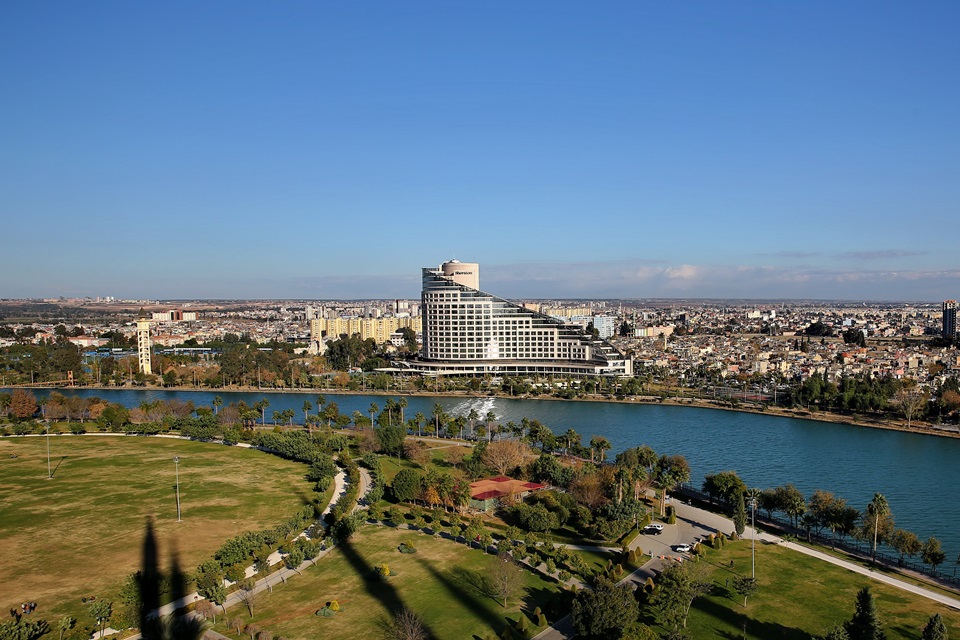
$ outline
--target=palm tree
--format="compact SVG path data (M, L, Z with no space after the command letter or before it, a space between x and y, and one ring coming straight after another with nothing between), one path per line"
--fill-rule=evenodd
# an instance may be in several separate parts
M359 427L359 420L362 419L363 415L359 410L355 410L351 415L355 426Z
M565 444L565 453L569 453L569 450L575 446L579 447L581 442L581 435L571 427L564 433L563 440Z
M305 400L302 406L303 411L305 416L304 421L306 424L308 416L308 412L313 409L313 405L309 400Z
M425 415L421 412L417 412L414 417L417 424L418 432L418 436L422 436L422 425L425 420Z
M874 533L872 557L872 561L875 565L878 539L879 523L880 517L888 515L890 511L888 502L884 496L880 493L875 493L874 497L867 506L867 511L868 515L873 516L875 520L874 527Z
M253 408L261 412L262 419L262 423L265 427L265 409L269 406L269 402L266 398L262 398L262 399L255 403L254 402Z
M276 410L272 412L272 418L275 426L277 425L278 421L282 419L283 417L282 412L278 410Z
M215 415L219 413L218 412L219 407L223 405L223 401L221 397L219 396L215 396L212 402L215 411Z
M460 440L464 439L463 438L463 430L466 425L467 421L465 417L461 416L457 416L454 420L454 423L458 430Z
M595 436L590 440L591 450L591 459L593 459L593 452L595 451L599 454L600 462L604 462L605 458L605 452L612 447L611 443L605 438L601 436Z
M318 415L322 410L322 409L326 403L326 398L322 395L318 395L317 398L316 404L318 411Z
M334 402L329 403L324 411L324 416L327 421L327 425L328 429L331 425L331 422L339 417L339 406Z
M479 414L475 409L471 409L468 414L468 418L469 422L471 435L475 432L475 422L480 418Z
M371 426L375 425L374 424L374 417L380 410L379 406L374 402L372 402L367 410L370 414Z
M388 424L393 425L392 414L393 409L397 407L396 402L391 398L387 398L385 404L385 408L388 413Z
M493 411L489 410L486 414L485 418L487 424L488 438L492 438L493 427L492 423L496 421L497 417Z
M403 424L404 420L404 410L408 405L408 401L406 397L400 397L397 403L400 411L400 423Z
M438 403L436 403L433 408L432 413L432 417L434 418L436 430L439 436L440 420L444 413L443 407Z

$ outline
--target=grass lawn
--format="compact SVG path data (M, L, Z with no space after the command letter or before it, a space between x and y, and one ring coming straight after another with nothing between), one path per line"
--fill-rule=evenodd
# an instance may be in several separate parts
M749 540L726 545L723 550L708 550L703 562L707 563L715 584L715 593L696 602L689 615L688 628L691 638L741 638L746 623L746 637L761 640L772 638L805 639L824 634L836 624L849 620L853 615L856 593L864 586L870 586L888 638L919 639L923 627L934 612L942 615L952 637L960 637L960 613L930 600L884 584L786 548L765 544L757 546L757 573L759 588L744 610L742 598L725 584L736 575L750 575L751 549ZM728 566L732 558L734 569Z
M525 591L521 600L510 602L506 609L482 589L483 576L497 558L448 540L390 527L366 526L352 538L347 546L336 549L303 574L274 589L273 594L264 594L252 620L242 608L229 609L227 618L241 617L245 624L254 622L274 635L295 638L371 639L380 637L382 624L391 611L406 606L421 616L434 638L462 640L501 632L508 622L515 623L522 610L531 613L536 606L543 606L557 594L557 586L524 571ZM337 600L343 610L333 618L316 617L315 612L331 600ZM397 575L384 580L373 577L374 567L385 562ZM419 551L415 554L402 554L396 549L402 541L411 541ZM219 617L217 630L237 639L235 629L227 629Z
M291 516L315 495L304 478L304 465L249 449L173 439L146 437L57 436L49 439L54 478L48 481L45 437L0 438L0 605L4 611L24 601L37 601L39 615L54 625L58 616L69 614L87 624L86 613L79 600L84 596L111 597L125 576L139 568L146 518L153 517L162 570L166 570L175 551L182 569L191 573L227 539L242 532L270 527ZM178 524L174 456L179 456L179 480L182 521Z

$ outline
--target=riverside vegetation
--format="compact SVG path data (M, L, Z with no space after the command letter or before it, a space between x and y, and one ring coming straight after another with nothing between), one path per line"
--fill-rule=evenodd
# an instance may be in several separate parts
M700 544L697 558L705 552L704 576L676 576L677 583L655 582L633 596L636 608L618 594L615 581L643 562L635 553L620 553L601 559L551 544L553 540L628 545L638 527L656 517L669 523L673 516L665 494L689 478L690 469L682 455L658 455L648 447L629 448L607 464L608 443L596 438L586 448L575 431L557 436L535 421L523 421L523 433L497 440L493 422L472 447L434 445L410 437L399 402L391 402L382 410L372 406L368 416L353 416L354 430L349 435L333 430L338 416L329 416L331 426L306 420L306 427L288 431L253 429L241 421L225 425L220 407L185 416L166 415L143 432L177 430L193 438L252 443L307 465L301 472L321 495L328 491L337 456L353 480L353 491L332 511L328 529L315 528L308 539L294 537L309 521L306 511L288 524L232 538L191 576L204 596L221 601L224 577L230 589L246 588L236 569L250 561L261 574L271 570L262 558L275 545L284 551L286 564L296 565L296 558L313 556L323 544L338 545L336 553L362 578L358 589L371 593L363 567L387 564L396 578L383 586L397 598L382 606L384 617L403 612L395 606L409 597L398 556L378 559L385 544L375 540L390 538L389 547L412 540L378 536L364 522L387 524L387 531L414 532L433 542L412 544L419 552L402 557L426 559L437 544L478 554L500 553L501 561L522 567L520 575L535 575L542 584L527 581L507 594L482 581L449 597L501 600L509 606L495 616L483 613L476 629L479 637L492 633L529 636L540 619L533 611L553 620L575 596L578 625L606 616L608 604L628 617L621 637L642 637L649 632L684 633L675 609L685 602L683 618L694 624L700 606L707 607L718 583L707 568L717 572L725 560L709 563L712 553ZM505 499L492 514L469 515L462 513L469 500L466 488L470 480L496 472L548 483L558 489L536 493L525 500ZM707 488L740 512L745 494L732 473L713 475ZM356 499L357 459L374 478L367 509L355 516L349 506ZM769 592L782 602L796 596L761 579L750 603L762 603ZM903 629L918 628L930 607L911 598ZM789 626L797 638L824 631L796 623L770 622L777 617L772 613L753 622ZM819 591L804 590L804 598L812 602L843 600L840 586ZM867 537L877 527L879 510L875 507L857 520L857 530ZM426 588L428 575L439 585L452 578L438 570L418 574L417 588ZM699 585L696 598L667 598L690 580ZM349 617L351 632L366 638L372 628ZM729 553L739 545L723 545L724 536L716 536L716 553ZM360 592L348 592L327 597L344 605ZM742 601L739 597L721 605L735 612ZM370 538L369 552L350 551ZM123 606L109 617L124 621ZM446 425L450 420L438 413L433 419ZM31 438L12 442L38 444L43 441ZM803 562L784 557L789 566ZM583 584L576 596L569 588ZM955 625L949 611L942 618ZM323 574L323 561L314 570ZM818 564L825 576L831 570Z

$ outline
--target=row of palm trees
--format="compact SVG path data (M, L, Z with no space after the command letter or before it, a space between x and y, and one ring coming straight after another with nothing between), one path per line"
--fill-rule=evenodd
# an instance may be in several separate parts
M490 441L506 435L552 450L559 447L565 455L581 455L589 451L591 462L605 462L606 452L612 448L610 441L601 436L591 437L589 449L582 446L582 436L574 429L568 429L562 436L556 436L544 425L535 420L523 418L519 424L511 421L499 426L495 411L489 410L484 416L472 407L466 416L449 416L441 404L436 403L431 413L433 432L439 434L442 429L452 426L461 440L465 432L469 435L478 434ZM383 410L386 414L386 425L405 425L421 437L428 418L420 411L409 421L405 421L404 410L410 405L406 396L398 399L386 398ZM303 403L304 423L309 430L311 423L311 411L316 408L316 417L326 419L328 425L340 415L336 403L328 403L324 395L317 395L316 404L307 399ZM275 425L281 422L291 423L296 413L291 409L273 412L273 420ZM266 409L271 404L264 398L253 404L251 408L260 414L262 424L266 424ZM371 424L375 424L382 408L375 402L371 402L368 411ZM223 404L221 396L215 396L212 402L215 414ZM353 415L353 420L356 425L363 414L357 410Z

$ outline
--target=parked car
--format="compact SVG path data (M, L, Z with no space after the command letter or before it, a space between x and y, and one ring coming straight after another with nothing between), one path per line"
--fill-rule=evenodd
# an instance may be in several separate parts
M661 534L664 528L661 524L654 523L646 526L642 529L642 534L653 535L657 535Z
M691 545L683 543L684 544L678 544L673 546L672 548L675 552L682 553L689 553L692 549Z

